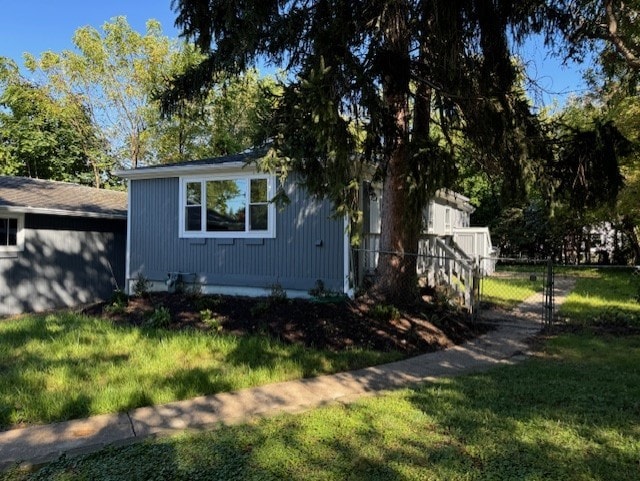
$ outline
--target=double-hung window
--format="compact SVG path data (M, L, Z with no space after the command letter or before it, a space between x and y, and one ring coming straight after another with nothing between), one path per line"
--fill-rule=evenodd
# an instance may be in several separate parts
M21 251L23 247L23 215L17 214L0 214L0 252L14 252Z
M275 179L271 176L257 175L234 176L197 178L181 178L180 227L180 237L254 237L264 238L275 237L275 205L268 201L273 198Z

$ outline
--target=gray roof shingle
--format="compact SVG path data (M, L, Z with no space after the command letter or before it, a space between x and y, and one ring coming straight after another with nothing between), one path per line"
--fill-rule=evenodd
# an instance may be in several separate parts
M49 213L61 215L84 215L92 217L119 218L127 218L127 194L123 192L100 189L69 183L23 177L0 176L0 210Z

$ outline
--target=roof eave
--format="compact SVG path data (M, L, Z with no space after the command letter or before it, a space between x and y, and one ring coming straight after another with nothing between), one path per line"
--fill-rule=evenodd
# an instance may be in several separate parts
M246 168L249 172L257 169L255 167L245 162L225 162L227 163L197 164L189 164L169 166L165 167L161 166L149 168L119 170L114 172L114 175L126 179L136 180L173 177L203 174L213 171L220 173L228 173L240 171Z
M106 213L59 209L35 208L27 206L0 206L0 212L24 213L50 215L79 217L105 219L126 220L127 218L127 213L125 212L121 214L117 213Z

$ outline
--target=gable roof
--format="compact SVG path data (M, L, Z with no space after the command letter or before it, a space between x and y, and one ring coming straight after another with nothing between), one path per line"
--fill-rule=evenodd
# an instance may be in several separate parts
M90 217L120 219L127 219L127 194L123 192L100 189L69 183L23 177L0 176L0 211Z

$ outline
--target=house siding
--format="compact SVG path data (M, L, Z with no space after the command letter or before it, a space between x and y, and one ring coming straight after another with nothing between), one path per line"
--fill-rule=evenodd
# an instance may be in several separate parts
M194 280L205 286L217 286L266 289L277 283L285 289L307 292L320 278L328 289L342 290L344 282L344 223L340 220L331 219L331 208L328 202L311 200L302 188L290 182L285 186L291 202L281 210L276 210L276 238L253 239L249 238L179 238L179 177L170 178L130 180L130 275L133 280L140 273L153 282L164 282L170 272L184 273L186 282Z
M66 217L37 214L25 214L24 229L24 251L0 254L0 315L4 316L33 311L41 311L54 308L68 307L109 298L116 287L123 287L126 244L126 221L75 217Z

